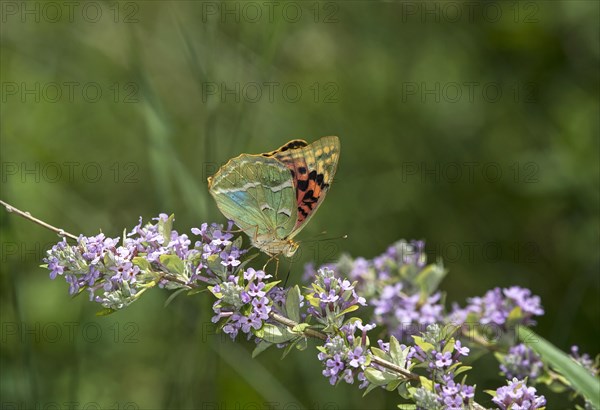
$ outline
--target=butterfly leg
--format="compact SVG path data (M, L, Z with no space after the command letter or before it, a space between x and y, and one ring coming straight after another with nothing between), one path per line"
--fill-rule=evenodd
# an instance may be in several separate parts
M274 260L275 262L275 272L273 276L277 277L278 276L279 262L279 255L274 255L270 257L263 267L263 271L267 272L266 271L266 268L269 263Z
M277 276L278 271L279 261L278 255L274 255L270 257L264 265L262 270L266 272L266 269L269 263L274 260L276 261L276 265L275 274L274 276Z

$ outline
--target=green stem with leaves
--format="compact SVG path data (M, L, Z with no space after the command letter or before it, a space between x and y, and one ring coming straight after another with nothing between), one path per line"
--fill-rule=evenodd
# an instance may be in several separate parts
M0 204L5 207L8 212L16 214L41 226L54 232L60 236L76 240L79 238L72 234L45 222L33 216L28 212L23 211L1 200ZM371 363L384 368L389 371L397 374L407 380L419 380L419 375L409 371L397 365L372 354L371 359ZM269 316L274 321L287 327L291 330L298 327L299 323L275 312L270 312ZM305 328L302 332L305 337L310 338L314 338L325 341L329 336L325 333L315 329L309 328ZM175 282L188 287L195 290L201 286L194 284L186 283L175 277L164 272L160 274L160 278L170 281ZM476 410L486 410L479 404L473 401L472 408Z

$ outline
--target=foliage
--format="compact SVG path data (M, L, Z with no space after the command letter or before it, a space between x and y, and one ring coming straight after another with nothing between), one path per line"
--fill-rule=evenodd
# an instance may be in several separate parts
M585 356L570 358L540 338L535 345L522 327L534 323L533 317L544 314L539 299L528 290L517 287L491 290L482 298L471 298L466 308L456 307L448 313L439 303L440 295L437 287L446 272L438 265L427 266L422 243L400 241L371 262L361 258L354 261L347 257L338 263L308 273L313 281L301 292L299 286L283 287L264 271L246 266L253 259L244 257L250 251L242 247L241 237L235 238L230 228L206 223L191 232L199 238L192 247L189 237L172 229L173 218L161 213L155 223L139 224L119 242L118 238L80 236L76 245L68 245L64 239L49 250L45 261L51 278L65 277L72 295L87 289L91 299L112 310L123 309L138 299L148 289L157 285L172 290L208 289L215 298L213 322L234 340L240 332L256 342L255 356L273 345L284 349L284 357L291 349L306 350L311 335L325 342L318 349L318 358L324 365L322 373L334 385L342 381L351 384L358 380L367 393L378 387L397 392L401 398L425 410L476 408L481 406L475 402L475 385L467 384L465 375L472 367L463 363L472 348L496 349L501 371L513 380L491 392L495 404L502 410L543 409L547 399L529 384L550 375L585 398L586 406L597 407L598 380L593 377L598 371ZM362 319L348 315L368 307L367 299L359 294L364 290L374 308L371 314L389 336L389 342L378 339L378 347L372 346L367 333L376 329L376 324L363 325ZM511 346L515 334L537 351L537 357L523 345ZM495 340L490 340L490 324L499 332ZM344 269L348 271L354 282L339 276ZM475 325L473 333L467 332L468 325ZM407 344L401 344L396 335L405 340Z

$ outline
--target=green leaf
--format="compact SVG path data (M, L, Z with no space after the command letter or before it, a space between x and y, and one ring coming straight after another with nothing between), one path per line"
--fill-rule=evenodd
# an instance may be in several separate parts
M371 351L374 355L387 361L392 361L390 356L384 351L376 347L371 347L370 349Z
M523 317L522 310L521 308L517 306L518 307L513 308L509 314L507 318L507 321L512 322L519 320Z
M274 344L268 342L264 340L263 340L259 342L255 348L252 353L252 358L256 358L257 356L268 348Z
M280 327L270 324L264 324L260 330L261 335L257 334L257 336L271 343L277 344L286 342L298 336L294 332L289 331L287 327Z
M111 308L105 308L101 310L97 312L96 311L96 316L107 316L116 312L116 310Z
M400 365L402 366L401 361L403 358L403 354L398 341L394 336L391 336L390 341L389 348L393 363Z
M402 382L398 387L398 392L401 397L405 399L409 399L411 397L410 393L408 389L409 384L405 381L406 382Z
M422 376L419 376L421 386L426 389L429 390L433 390L433 382L430 380Z
M353 305L345 309L336 316L336 317L340 317L348 313L349 313L354 311L360 308L359 307L358 305Z
M165 247L171 240L171 234L174 218L174 214L171 214L167 219L166 221L161 219L158 223L157 225L158 233L162 235L163 236Z
M459 374L472 369L472 366L460 366L454 373L455 376Z
M238 236L232 243L232 247L234 247L238 249L242 249L243 241L243 240L242 236Z
M364 373L368 381L379 386L386 385L389 383L398 379L398 377L386 372L383 372L374 368L370 367L365 370Z
M292 320L296 322L300 322L300 291L297 285L288 290L286 300L286 308L287 316Z
M243 270L248 263L254 259L260 254L256 253L246 257L244 261L239 265L236 268L237 271ZM241 238L240 236L239 238Z
M217 273L221 273L225 267L221 264L221 260L219 255L218 254L214 254L209 256L206 261L209 269L214 272Z
M205 292L208 290L205 288L194 288L196 289L189 290L187 294L187 296L191 296L200 293Z
M438 264L431 264L426 267L419 273L415 279L415 283L420 287L422 296L421 298L422 300L430 296L437 290L440 283L447 273L448 271L444 269L442 265Z
M374 385L379 386L385 384L385 380L381 371L373 368L367 368L364 372L365 376L368 381Z
M159 259L162 265L170 272L174 273L183 274L185 270L184 262L176 255L172 255L162 254Z
M405 380L397 379L393 381L387 384L388 385L384 388L388 391L393 391Z
M296 333L302 334L310 325L307 323L300 323L292 328L292 331Z
M151 267L150 263L146 258L138 256L137 256L132 259L133 264L137 266L143 271L147 271L151 269Z
M264 292L267 293L275 286L281 282L279 279L278 281L276 281L270 282L265 285Z
M454 338L450 338L444 347L442 353L450 352L451 353L453 352L454 348L455 341Z
M297 341L298 340L293 340L295 341L290 342L285 348L282 354L281 359L284 359L291 351L294 347L294 346Z
M371 383L366 388L363 394L363 398L364 397L370 392L376 388L380 387L379 386Z
M424 352L428 352L434 349L435 348L431 343L427 342L424 341L422 337L417 336L413 336L416 345L420 347Z
M598 394L600 390L600 381L593 376L584 368L563 352L528 328L523 326L518 326L517 331L519 339L541 356L542 361L563 375L570 383L574 390L581 394L597 408L600 408L600 398Z
M303 351L308 347L308 342L306 337L300 337L296 343L295 344L296 349Z
M282 359L286 357L290 352L292 350L295 348L301 351L306 349L307 345L307 340L305 337L301 336L295 339L290 343L288 345L285 349L282 356Z
M165 302L163 307L166 307L180 294L187 291L187 289L183 288L181 288L174 292L169 296Z
M416 405L417 404L398 404L398 408L402 410L414 410L417 408Z

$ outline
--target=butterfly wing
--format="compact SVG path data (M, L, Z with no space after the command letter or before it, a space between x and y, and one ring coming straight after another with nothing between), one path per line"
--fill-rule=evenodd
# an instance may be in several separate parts
M257 155L243 154L232 159L226 164L213 176L209 178L209 190L221 212L230 219L252 239L255 245L263 249L270 245L287 237L293 230L296 223L296 198L293 180L288 168L276 159Z
M292 140L277 150L263 155L268 158L275 158L286 166L290 171L294 182L296 199L297 219L293 230L288 237L292 238L301 230L315 213L327 194L335 174L340 153L340 145L339 138L335 136L326 136L309 145L304 140Z

